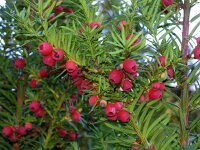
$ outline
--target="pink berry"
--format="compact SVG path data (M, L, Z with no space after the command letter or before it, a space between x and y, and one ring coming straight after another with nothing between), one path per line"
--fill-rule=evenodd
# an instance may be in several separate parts
M44 108L40 108L35 112L35 116L38 117L43 117L45 114Z
M131 90L133 86L131 80L127 79L124 79L121 83L121 89L122 87L123 91L128 92Z
M115 102L114 104L117 111L121 110L123 107L123 102L122 102L118 101L120 102Z
M196 42L198 47L200 47L200 35L197 39L196 37Z
M31 130L33 127L32 128L32 123L31 122L27 122L25 123L25 127L27 130Z
M75 111L72 115L72 120L75 122L79 122L81 117L80 113L77 111Z
M18 69L23 69L25 66L25 60L20 58L19 58L15 60L15 67Z
M76 110L77 109L73 106L69 106L69 109L68 110L70 114L73 114Z
M108 119L111 121L116 121L117 119L117 115L113 115L115 116L108 116Z
M200 61L200 47L196 47L194 50L194 57L195 59L199 59Z
M75 13L74 12L72 8L65 7L64 9L64 13L65 12L69 14Z
M17 131L19 135L23 136L26 135L26 128L24 126L20 126Z
M163 68L164 67L166 66L165 61L166 61L166 57L164 56L159 56L158 58Z
M127 72L132 74L136 72L137 70L137 66L136 62L132 59L126 59L125 61L124 59L123 66L124 70Z
M53 49L52 45L50 43L46 42L43 42L39 44L38 49L40 54L44 56L49 55L52 53Z
M110 104L107 104L104 111L105 111L106 116L111 117L116 115L117 110L114 104L112 103L108 103Z
M151 88L154 89L152 88L157 89L163 91L165 88L165 84L161 82L155 82L151 84Z
M2 130L2 134L7 137L11 136L11 134L12 134L14 130L12 126L4 126Z
M139 100L140 102L144 102L145 100L145 96L143 95L141 95Z
M73 85L76 86L80 86L81 85L83 80L82 77L78 76L77 76L73 78L72 81Z
M90 106L94 106L95 103L96 105L96 102L98 99L99 98L98 95L94 95L90 97L89 100L89 104Z
M109 77L109 81L113 84L119 84L121 82L123 74L123 71L121 70L114 69L110 72Z
M62 128L57 128L57 131L60 137L64 138L67 134L67 130L66 130Z
M71 61L73 60L68 60L65 65L66 69L68 73L71 73L78 69L78 67L75 62Z
M122 109L118 111L117 115L117 119L122 122L128 122L130 119L130 115L128 111L123 109Z
M59 6L54 7L54 11L56 15L57 15L61 13L62 13L63 9L63 7L59 5Z
M29 104L29 108L31 112L35 112L39 110L40 108L40 102L36 100L34 100Z
M99 22L94 22L90 23L90 28L93 29L95 27L101 27L101 23Z
M47 78L48 76L48 70L44 69L41 69L39 72L39 77L43 79L43 78Z
M151 89L150 88L148 95L150 99L154 100L162 98L162 91L158 89L153 89L155 88Z
M75 77L78 76L79 71L78 68L76 69L72 72L68 72L68 73L71 77Z
M121 30L123 25L124 27L127 26L127 22L123 20L123 21L120 22L117 26L117 27L120 31Z
M46 55L48 56L44 56L43 59L43 63L46 65L51 66L51 67L55 65L56 61L53 59L51 55Z
M57 50L52 52L52 58L57 61L59 61L63 59L64 57L64 50L63 50L59 48Z
M32 88L36 88L38 84L38 80L36 79L31 79L29 83L29 86Z
M174 71L172 67L170 65L167 69L167 73L169 78L173 78L174 76Z
M164 6L168 7L169 6L173 4L173 0L161 0Z
M71 132L69 135L70 140L76 140L77 138L77 134L75 132Z

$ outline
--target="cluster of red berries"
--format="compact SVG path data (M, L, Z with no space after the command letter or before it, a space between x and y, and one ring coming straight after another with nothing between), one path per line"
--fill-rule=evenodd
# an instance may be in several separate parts
M66 69L68 73L72 78L72 82L74 86L78 86L78 92L81 96L82 95L84 90L91 90L93 87L93 83L87 79L84 79L82 75L81 76L81 71L79 70L77 65L74 61L70 60L68 60L65 65Z
M60 49L61 48L53 49L53 46L49 43L47 42L43 42L39 44L38 48L39 52L43 57L43 63L49 66L51 66L51 67L55 65L56 61L59 61L63 59L64 57L64 50Z
M40 102L38 100L34 100L30 102L32 103L29 104L29 108L31 112L34 112L35 116L38 117L43 117L45 114L44 108L42 108Z
M116 102L114 103L108 103L106 106L104 112L105 110L105 113L109 120L113 121L118 120L122 122L128 122L130 119L130 115L128 111L124 109L123 108L123 102Z
M15 142L21 138L22 137L26 135L27 134L27 130L31 130L32 128L32 123L28 122L26 122L24 126L16 126L16 127L8 125L3 127L2 131L2 135L9 138L11 142Z
M42 79L46 78L50 75L48 75L48 70L46 69L41 69L38 74L38 76ZM32 78L29 83L29 86L32 88L36 88L38 85L38 79L34 78Z
M196 40L197 45L194 50L194 58L200 60L200 38L199 36Z
M150 89L148 94L150 99L154 100L162 98L162 93L165 88L165 84L160 82L155 82L151 84L151 89Z
M121 87L123 91L128 92L132 89L133 85L132 84L131 78L134 78L138 77L137 76L137 66L136 62L132 59L128 59L124 60L123 64L123 70L121 69L122 68L118 69L114 69L110 72L109 77L109 81L113 84L120 84ZM131 76L131 77L130 79L128 75L127 77L126 74L123 74L123 71L124 70L126 72L130 74Z
M61 138L65 138L66 137L68 133L66 129L59 127L58 129L57 127L57 132ZM69 139L72 140L76 140L77 138L77 134L73 131L69 133Z

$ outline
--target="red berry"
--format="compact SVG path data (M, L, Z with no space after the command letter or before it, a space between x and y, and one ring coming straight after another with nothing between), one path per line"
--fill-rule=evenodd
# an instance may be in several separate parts
M36 79L31 79L29 83L29 86L32 88L36 88L38 84L38 80Z
M114 104L112 103L108 103L110 104L107 104L105 108L105 112L106 116L111 117L116 115L117 110Z
M144 102L145 100L145 96L143 95L141 95L139 100L140 102Z
M62 128L58 128L57 131L60 137L64 138L67 134L67 130L66 130Z
M40 108L40 102L36 100L34 100L29 104L29 108L31 112L35 112L39 110Z
M70 140L76 140L77 138L77 134L75 132L71 132L69 135Z
M57 61L59 61L63 59L64 57L64 50L58 48L57 50L52 52L52 58Z
M26 128L22 126L20 126L17 131L18 134L22 136L26 135Z
M20 58L19 58L15 60L15 67L18 69L23 69L25 66L25 60Z
M200 61L200 47L196 47L194 50L194 57L195 59L199 59Z
M69 110L68 110L70 114L73 114L76 110L77 109L73 106L69 106Z
M151 88L153 89L157 89L162 91L163 90L165 89L165 84L160 82L155 82L151 84Z
M77 76L79 72L78 68L76 69L72 72L68 72L68 74L72 77L76 77Z
M54 7L54 10L55 14L59 15L57 14L59 14L63 11L63 7L59 5L59 6Z
M120 31L121 30L123 25L124 27L127 26L127 22L123 20L123 21L120 22L117 26L117 27Z
M72 120L75 122L79 122L81 117L80 113L77 111L75 111L72 115Z
M27 130L31 130L32 128L32 123L31 122L27 122L25 123L25 127Z
M76 102L76 98L77 100L75 93L74 95L70 96L71 101L74 103Z
M139 39L137 38L134 42L133 40L132 46L133 46L139 43ZM129 40L130 36L132 38L134 37L130 35L127 35L126 38L126 40Z
M118 101L120 102L115 102L114 104L117 111L122 109L123 107L123 102L122 102Z
M72 82L74 86L78 86L81 85L83 80L82 77L78 76L77 76L73 78L72 81Z
M121 82L123 74L123 71L121 70L114 69L110 72L109 77L109 81L114 84L119 84Z
M45 112L43 108L40 108L35 112L35 116L38 117L43 117L45 114Z
M159 56L158 58L163 68L164 67L166 66L165 61L166 61L166 57L164 56Z
M44 69L41 69L39 72L39 77L43 79L44 78L48 77L48 70Z
M115 116L108 116L108 118L110 121L114 121L117 120L117 115L113 115Z
M162 91L158 89L153 89L155 88L151 89L150 88L148 95L150 99L154 100L162 98Z
M117 115L117 119L122 122L128 122L130 119L130 115L128 111L123 109L122 109L118 111Z
M173 4L173 0L161 0L164 6L167 6L165 7L172 5Z
M128 92L131 90L133 86L131 80L127 79L124 79L121 83L121 89L122 87L123 91Z
M64 12L71 14L74 13L73 9L71 8L65 7L64 10Z
M90 97L89 100L89 105L92 106L95 104L96 104L96 102L98 99L99 98L98 95L94 95Z
M43 63L47 65L52 67L53 66L54 66L56 62L52 57L51 55L46 55L48 56L44 56L43 59Z
M52 45L50 43L46 42L43 42L39 44L38 49L40 54L44 56L49 55L52 53L53 49Z
M71 73L78 69L78 67L75 62L71 61L73 60L68 60L65 65L66 69L68 73Z
M93 29L95 27L101 27L101 23L99 22L94 22L90 23L90 28Z
M125 61L124 59L123 66L124 70L127 72L132 74L136 72L137 70L137 66L136 62L132 59L126 59Z
M196 42L198 47L200 47L200 35L197 39L196 37Z
M4 126L2 130L2 134L7 137L11 136L11 134L12 134L14 129L13 128L12 126Z
M167 69L167 73L169 78L173 78L174 75L174 71L172 67L170 65Z

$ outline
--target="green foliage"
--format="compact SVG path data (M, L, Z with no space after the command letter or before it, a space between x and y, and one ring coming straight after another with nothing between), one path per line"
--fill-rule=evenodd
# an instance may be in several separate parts
M0 25L2 30L6 29L7 34L1 36L5 43L1 43L2 49L0 53L0 96L0 125L1 129L6 125L18 126L30 121L35 127L17 142L11 143L7 137L0 137L0 150L12 149L19 143L18 149L73 149L77 150L82 149L125 150L137 145L142 149L157 149L161 150L178 149L198 149L200 141L199 135L200 127L199 109L200 103L200 85L198 80L199 74L199 62L191 66L183 61L181 44L183 42L173 30L179 28L180 10L175 8L175 4L169 7L164 7L159 0L133 0L131 5L124 1L98 1L94 4L88 0L58 2L54 0L40 1L34 1L24 0L23 3L9 4L6 8L2 8L1 17L5 17ZM108 81L109 72L114 68L120 68L124 60L130 58L137 62L138 74L136 78L125 72L123 78L129 78L134 86L129 93L121 90L119 85L113 85ZM119 121L109 121L105 115L103 107L96 105L89 107L88 100L91 95L99 95L98 101L103 100L108 103L122 101L126 110L130 113L130 120L127 124ZM64 61L56 62L55 67L49 67L42 64L42 58L38 52L38 45L44 41L51 43L54 49L59 48L63 49L65 54ZM84 94L79 94L76 87L71 82L72 77L67 73L63 64L68 60L73 60L78 66L84 79L89 80L93 86L90 90L84 90ZM157 81L165 83L166 87L160 100L149 100L147 97L151 84ZM32 100L38 100L45 111L45 117L37 118L29 109L29 105ZM68 137L61 138L58 133L58 128L64 128L69 132L78 132L78 138L75 142ZM77 123L73 121L68 107L74 105L81 114L81 120ZM26 66L23 70L14 68L14 59L21 57L25 58ZM61 5L68 8L73 8L74 13L62 13L55 15L55 7ZM39 77L38 73L41 68L49 69L49 77L45 79ZM35 89L29 87L29 81L34 78L40 83ZM175 73L173 79L169 79L167 72L168 67L172 67ZM127 21L127 26L121 26L121 31L116 27L122 19ZM188 40L192 39L198 26L197 24L188 35ZM90 24L95 21L101 23L100 27L91 28ZM165 66L159 61L158 56L166 56ZM184 146L182 136L187 139L187 135L190 143ZM190 93L189 88L191 84L195 85L195 91ZM193 22L198 19L200 15L198 14L189 21ZM72 102L71 95L76 95L76 103ZM145 102L141 102L141 95L145 96ZM186 121L187 114L189 118L187 128ZM132 44L137 40L140 40L137 44ZM10 41L14 45L8 45ZM176 87L172 86L176 82ZM54 14L54 18L50 19Z

